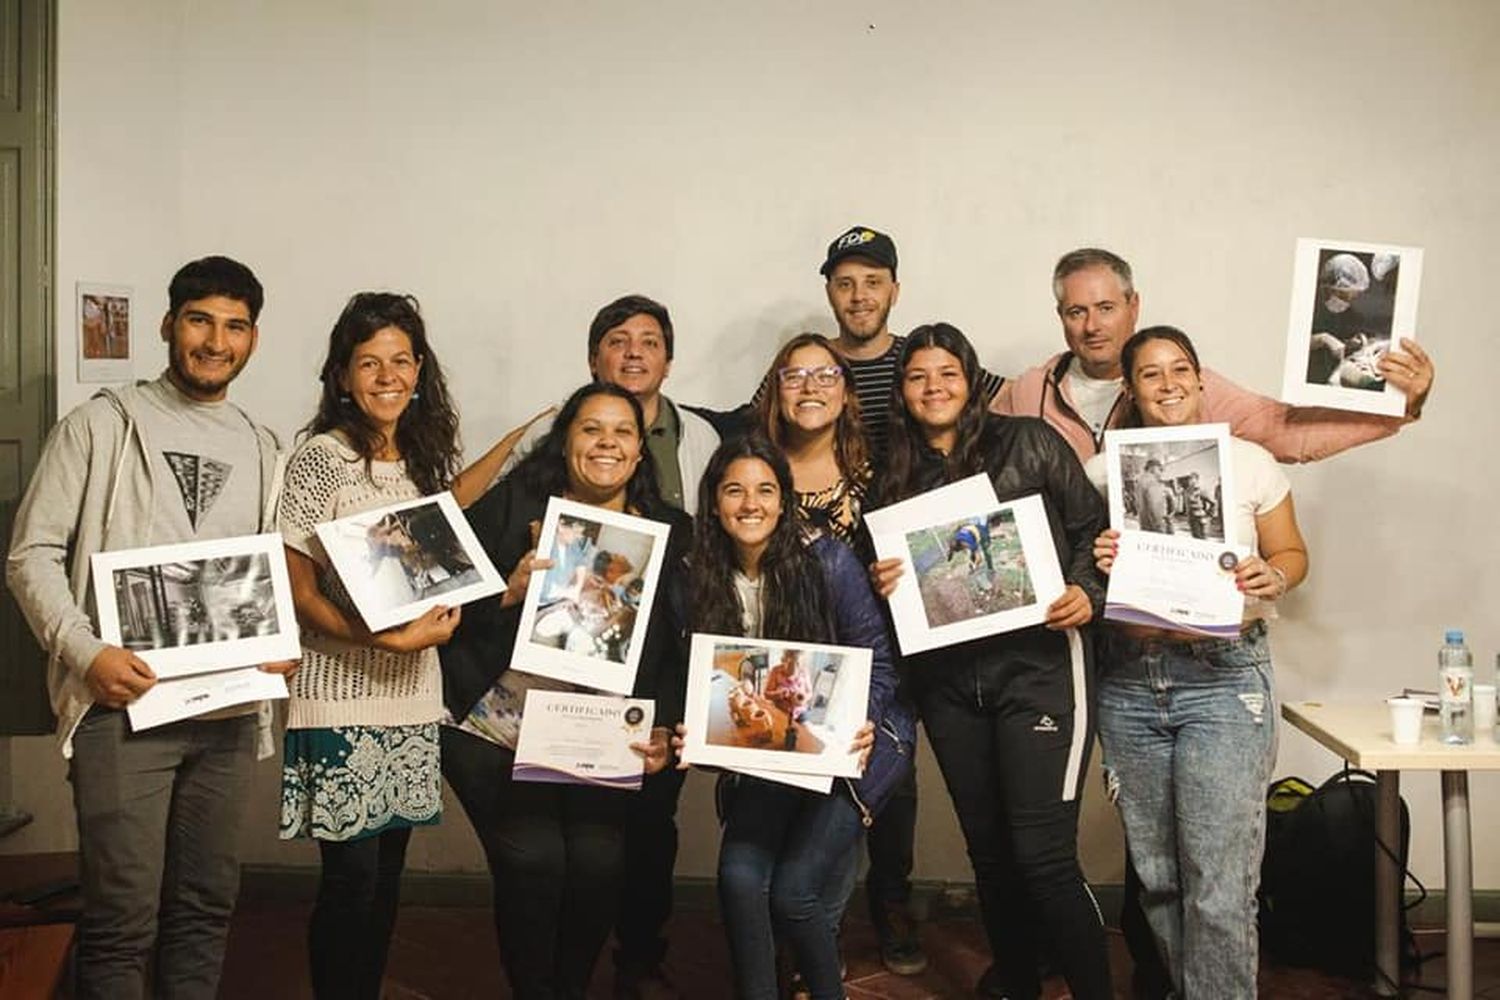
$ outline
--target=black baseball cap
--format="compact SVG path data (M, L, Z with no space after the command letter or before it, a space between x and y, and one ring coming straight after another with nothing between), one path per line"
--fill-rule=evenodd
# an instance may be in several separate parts
M894 278L897 267L897 252L893 241L887 235L868 227L856 225L844 232L829 245L826 259L819 271L826 278L836 265L843 260L852 257L866 258L881 266L889 268Z

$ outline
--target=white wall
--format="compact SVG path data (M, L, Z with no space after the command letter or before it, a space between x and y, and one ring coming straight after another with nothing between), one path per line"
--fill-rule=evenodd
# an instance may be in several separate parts
M310 414L323 340L346 296L365 287L407 288L420 297L476 446L584 378L584 327L599 303L638 289L670 304L680 335L669 391L684 400L727 404L743 398L778 339L806 326L832 332L816 271L826 241L855 221L891 231L902 252L899 328L942 317L970 332L992 370L1014 372L1059 347L1047 276L1057 255L1077 245L1108 245L1135 263L1146 322L1173 322L1193 334L1211 365L1268 394L1278 387L1294 238L1307 235L1413 244L1428 249L1419 325L1440 370L1429 415L1396 438L1291 474L1314 569L1275 630L1277 673L1284 698L1371 698L1431 680L1442 627L1465 626L1486 665L1500 642L1500 581L1480 519L1500 483L1485 454L1498 415L1477 337L1494 335L1485 300L1499 220L1499 8L1487 3L1315 5L1279 0L1251 5L830 2L803 4L385 2L219 4L66 0L59 37L59 316L72 316L71 285L80 279L134 284L142 314L159 316L170 272L189 257L225 251L255 266L269 290L260 349L234 396L288 435ZM66 796L46 741L16 741L16 799L45 816L7 850L70 845ZM967 877L945 794L927 766L918 875ZM1415 870L1430 885L1442 884L1436 779L1410 778ZM443 827L416 838L413 863L434 869L481 865L472 837L456 806ZM1481 833L1500 819L1500 782L1475 777L1476 884L1500 888L1500 858ZM1096 879L1118 879L1118 840L1109 810L1093 799L1085 821L1086 863ZM246 841L255 860L311 859L274 842L275 774L266 769ZM1298 733L1284 731L1279 770L1320 779L1337 763ZM715 845L698 789L683 870L707 874ZM58 328L59 400L68 407L90 391L73 383L75 330L67 319ZM138 375L154 375L163 359L153 344L138 361Z

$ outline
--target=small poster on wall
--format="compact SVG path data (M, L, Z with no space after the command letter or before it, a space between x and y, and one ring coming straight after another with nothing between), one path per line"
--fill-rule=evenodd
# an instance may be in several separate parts
M83 382L117 382L129 380L133 376L132 357L133 346L132 313L133 290L126 286L80 282L76 285L77 297L78 381Z

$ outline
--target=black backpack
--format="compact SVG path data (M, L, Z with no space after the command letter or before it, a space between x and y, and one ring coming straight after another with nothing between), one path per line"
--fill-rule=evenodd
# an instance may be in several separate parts
M1266 839L1259 894L1259 929L1262 948L1273 960L1285 965L1316 968L1353 979L1374 976L1375 896L1374 888L1376 792L1375 777L1369 772L1345 768L1315 789L1300 778L1284 778L1268 786ZM1413 967L1421 961L1402 906L1400 913L1399 942L1402 969ZM1400 802L1398 867L1404 878L1413 878L1407 870L1410 824L1406 802Z

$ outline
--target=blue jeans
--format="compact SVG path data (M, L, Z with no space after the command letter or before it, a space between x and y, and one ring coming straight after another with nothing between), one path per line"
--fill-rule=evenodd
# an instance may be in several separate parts
M838 897L846 890L862 829L860 813L836 783L832 794L824 795L741 775L726 797L723 834L718 869L718 890L730 948L737 997L741 1000L777 1000L774 928L793 946L796 964L814 1000L840 1000L844 995L837 942Z
M1130 855L1142 881L1142 906L1179 993L1186 998L1255 998L1257 962L1256 893L1264 844L1265 790L1275 758L1277 711L1264 623L1255 623L1240 638L1193 641L1131 640L1116 634L1106 637L1098 708L1106 771L1123 818Z

